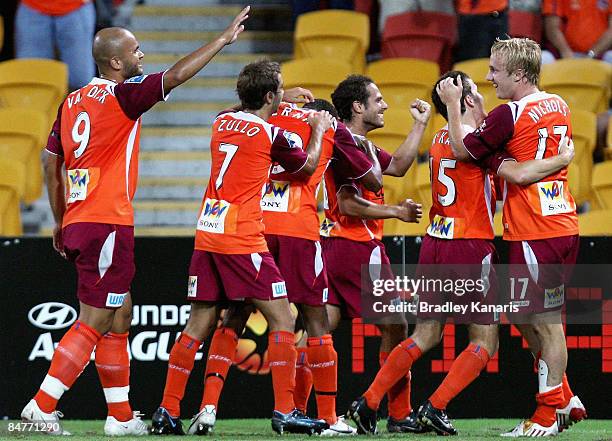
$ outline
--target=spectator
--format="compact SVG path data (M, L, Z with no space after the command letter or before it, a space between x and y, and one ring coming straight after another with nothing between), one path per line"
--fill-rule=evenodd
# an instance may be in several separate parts
M15 41L17 58L42 58L55 59L56 49L60 59L68 65L69 73L69 87L71 91L86 85L95 74L94 62L91 51L96 17L94 5L90 0L22 0L18 8L15 20Z
M588 57L601 59L612 64L612 1L608 0L543 0L544 29L546 37L552 46L551 50L542 51L542 60L543 64L554 62L556 58Z
M455 14L453 0L429 0L425 1L421 0L379 0L380 9L379 22L379 29L382 34L384 28L385 22L388 16L402 13L422 10L429 11L446 13L451 14Z
M508 31L508 0L456 0L457 11L459 15L458 26L458 45L456 53L456 61L460 61L477 58L484 58L490 56L490 50L496 38L503 38L507 37Z

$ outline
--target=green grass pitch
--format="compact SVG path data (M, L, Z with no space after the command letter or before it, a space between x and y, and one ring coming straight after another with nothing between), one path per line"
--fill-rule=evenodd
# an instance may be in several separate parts
M244 419L242 420L219 420L215 428L215 433L207 438L211 440L243 441L252 440L281 440L279 436L272 432L269 420L259 419ZM451 438L455 440L501 439L499 433L510 429L519 421L507 419L456 419L455 425L459 432L459 436ZM612 420L585 420L559 435L558 439L586 441L597 440L595 441L612 440ZM103 421L81 420L67 420L63 422L65 429L72 432L73 436L66 439L73 440L106 440L111 438L103 436ZM378 429L381 433L377 436L358 436L355 441L381 439L421 439L425 440L440 439L434 435L419 435L397 434L391 435L386 433L385 420L380 420ZM8 421L0 421L0 440L35 439L48 439L39 434L8 431ZM282 438L290 440L298 440L315 439L307 436L285 434ZM125 440L142 440L142 437L119 438ZM181 438L155 437L160 440L177 439L185 439ZM184 428L188 427L189 421L184 421ZM186 437L193 440L197 437ZM207 439L201 437L197 439Z

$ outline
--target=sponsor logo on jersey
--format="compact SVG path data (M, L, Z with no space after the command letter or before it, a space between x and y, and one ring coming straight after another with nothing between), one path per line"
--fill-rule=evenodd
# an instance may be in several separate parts
M88 169L73 169L67 171L69 192L67 203L72 203L78 201L85 200L87 196L87 189L90 178Z
M454 218L439 216L441 215L435 215L432 221L427 230L427 233L431 236L444 239L453 239L454 235Z
M564 303L564 284L554 288L545 289L544 294L544 308L556 308L562 306Z
M280 282L272 283L271 288L272 286L272 296L273 298L286 297L287 293L286 286L284 281Z
M125 293L108 293L107 295L106 302L105 306L109 307L113 307L117 308L122 306L126 297L128 293L127 292Z
M124 81L124 83L133 83L138 84L142 83L147 76L148 75L142 75L138 76L132 77Z
M197 224L197 229L203 231L213 233L224 234L225 218L230 208L231 204L227 201L214 199L210 198L206 198Z
M321 224L320 229L320 236L329 237L331 231L334 227L336 223L332 221L326 218L325 218Z
M260 202L261 208L265 211L284 212L288 211L290 192L290 183L285 181L269 181L264 185L262 193L262 198Z
M190 297L196 297L197 293L197 283L198 277L196 276L189 276L188 285L188 292L187 296Z
M565 213L572 212L573 208L569 202L565 200L564 193L564 181L551 181L549 182L541 182L537 183L538 193L540 200L542 216L546 216Z

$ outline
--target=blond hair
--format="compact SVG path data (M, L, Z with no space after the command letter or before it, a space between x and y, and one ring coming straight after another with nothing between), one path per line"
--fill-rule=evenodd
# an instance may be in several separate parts
M527 38L519 38L501 39L497 38L491 49L491 55L496 54L500 56L504 62L507 73L511 74L519 70L523 70L524 75L528 82L534 85L538 85L541 63L541 47L535 42Z

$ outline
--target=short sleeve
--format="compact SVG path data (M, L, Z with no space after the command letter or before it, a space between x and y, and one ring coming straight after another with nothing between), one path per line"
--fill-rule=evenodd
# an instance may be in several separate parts
M271 156L274 161L278 163L289 173L295 173L302 169L306 163L308 156L306 152L299 147L297 143L291 141L291 137L293 134L277 127L273 127L273 140L271 148Z
M64 155L62 146L61 141L61 118L63 102L59 107L56 119L53 125L50 133L48 137L47 144L45 149L50 153L60 156Z
M508 105L504 104L493 109L485 119L479 128L473 132L466 135L463 140L466 149L473 159L478 161L494 152L502 149L512 136L514 131L514 121L511 109Z
M160 72L154 74L137 76L126 80L122 83L118 84L114 87L114 93L116 98L125 114L132 120L136 120L158 102L167 100L168 96L164 94L163 83L163 79L165 72Z
M489 170L495 173L497 173L499 169L503 162L508 161L512 161L516 162L516 159L510 155L506 150L500 150L502 151L495 152L483 158L479 161L477 163L481 168Z
M384 174L384 172L389 166L392 160L392 155L383 149L376 147L377 157L378 160L380 164L381 170Z
M359 148L355 142L353 137L344 124L338 122L338 126L334 134L334 148L333 155L336 160L343 165L346 176L353 179L359 179L368 173L372 168L372 164L365 153Z

